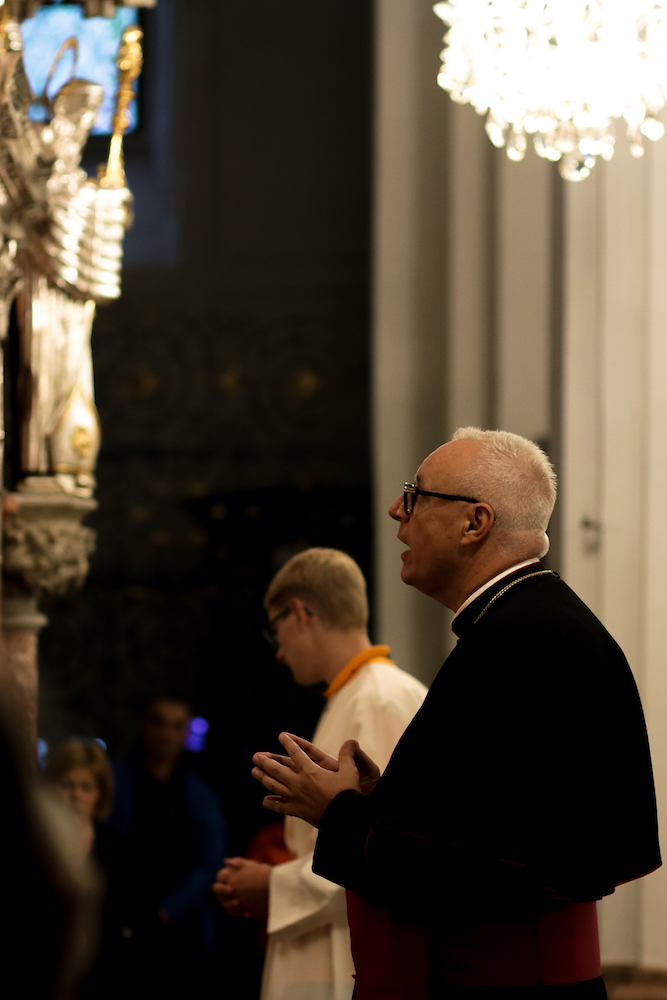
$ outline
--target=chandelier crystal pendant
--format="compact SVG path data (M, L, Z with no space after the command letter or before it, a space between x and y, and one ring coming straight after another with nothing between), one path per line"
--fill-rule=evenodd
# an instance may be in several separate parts
M510 160L523 160L530 137L538 156L559 163L560 174L567 180L580 181L588 176L598 156L611 160L616 140L615 120L624 119L631 153L638 158L644 154L644 139L657 140L665 133L660 114L667 98L667 4L644 0L452 0L436 4L433 11L448 25L438 82L458 104L470 103L479 114L486 114L486 131L494 146L505 147Z

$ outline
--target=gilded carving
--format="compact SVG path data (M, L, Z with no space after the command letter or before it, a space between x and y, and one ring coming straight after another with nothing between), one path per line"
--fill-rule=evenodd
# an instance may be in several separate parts
M93 473L100 444L100 425L96 409L88 393L77 383L59 413L54 426L48 437L48 443L52 470L57 473L71 474L79 478Z

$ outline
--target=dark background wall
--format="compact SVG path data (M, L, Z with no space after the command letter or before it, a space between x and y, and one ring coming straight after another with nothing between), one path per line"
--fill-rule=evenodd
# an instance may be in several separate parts
M212 725L208 750L199 761L233 812L233 849L239 850L261 818L259 795L247 773L251 751L272 744L282 727L309 732L320 709L319 693L299 690L260 638L262 593L271 575L291 553L313 543L344 547L370 571L368 340L372 32L370 0L337 0L337 4L266 0L164 0L145 14L146 60L141 99L142 129L127 141L127 173L136 198L136 224L127 236L123 296L115 306L99 311L93 335L97 400L105 435L98 469L100 510L89 522L98 530L98 547L84 591L44 607L51 621L41 638L42 734L49 741L74 734L103 737L114 755L128 748L139 709L148 696L166 690L185 693ZM106 155L106 144L92 139L85 162L90 174Z

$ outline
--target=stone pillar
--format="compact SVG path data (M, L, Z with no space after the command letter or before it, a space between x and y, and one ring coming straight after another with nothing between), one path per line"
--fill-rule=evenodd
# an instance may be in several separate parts
M0 676L4 701L20 728L19 736L29 758L34 759L37 733L38 663L38 634L48 619L38 611L38 598L44 594L64 594L82 585L88 570L88 558L94 547L96 533L82 525L83 518L98 506L96 501L65 492L55 477L40 476L24 479L16 492L6 495L3 529L3 586L2 609L3 655Z
M563 409L563 575L606 625L626 653L642 696L651 743L661 831L667 824L667 671L667 633L664 609L667 604L667 532L664 513L667 478L667 349L667 141L649 143L644 159L633 160L624 139L620 138L612 161L598 164L588 180L578 185L565 185L565 305ZM621 887L599 905L603 962L667 969L667 873L663 870Z
M458 425L500 426L547 442L550 437L551 165L529 152L523 163L512 163L487 140L483 119L469 106L456 106L437 85L443 27L427 0L378 0L376 7L376 85L373 334L372 343L377 639L390 644L397 662L428 683L435 674L453 642L449 612L402 583L396 527L387 516L387 508L427 454L446 440Z
M38 634L48 619L38 611L36 598L31 597L5 598L3 605L3 646L2 665L0 669L0 683L3 693L3 700L12 718L21 720L20 738L26 755L34 757L37 733L38 681Z
M495 170L495 259L494 348L493 423L499 428L528 437L550 450L551 426L550 388L551 364L551 312L552 274L551 270L552 180L555 165L537 157L530 148L524 160L518 163L509 160L504 151L493 149ZM480 128L484 119L477 115Z
M446 97L435 84L443 28L428 4L414 0L379 0L376 6L376 122L373 329L372 349L377 612L376 640L390 644L396 662L428 683L444 658L446 613L441 607L400 581L400 544L396 538L397 525L388 518L387 509L407 481L412 479L421 460L444 440L445 303L446 191L443 169L446 140Z

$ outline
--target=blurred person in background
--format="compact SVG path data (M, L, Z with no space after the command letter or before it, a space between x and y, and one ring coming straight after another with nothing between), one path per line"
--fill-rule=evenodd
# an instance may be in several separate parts
M126 873L124 845L117 834L102 823L112 811L114 788L111 767L103 748L94 740L71 739L57 746L49 753L43 775L45 781L53 786L73 818L74 850L92 861L101 876L104 899L99 953L93 969L81 987L79 997L101 1000L115 996L123 977L123 970L127 957L126 899L125 885Z
M0 939L2 943L3 995L50 1000L74 1000L78 995L78 985L93 961L98 939L99 915L99 893L92 867L80 851L72 848L72 827L69 815L57 799L36 783L32 762L27 760L13 722L3 710L0 714L0 796L3 804L2 851L0 858L0 881L2 885L2 906L0 910Z
M268 618L268 638L276 648L276 660L288 666L298 685L327 684L327 702L314 737L318 746L333 756L346 739L355 739L372 747L381 768L385 766L398 740L423 701L427 688L388 659L389 647L372 645L367 632L368 605L364 575L354 560L339 550L313 547L292 557L276 574L263 601ZM268 918L268 945L262 985L262 1000L351 1000L354 977L344 889L312 872L313 852L318 831L298 818L286 817L284 842L294 858L275 865L250 858L229 858L213 890L229 914L261 920Z
M129 930L132 935L133 962L131 980L126 991L131 996L182 997L184 990L207 991L210 977L209 960L217 936L210 886L226 854L226 826L219 800L209 785L188 767L183 753L193 713L187 701L162 694L150 702L142 720L142 742L128 758L115 764L116 799L108 825L121 836L127 847L129 887Z

